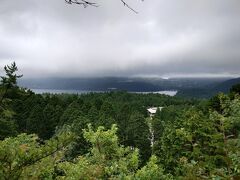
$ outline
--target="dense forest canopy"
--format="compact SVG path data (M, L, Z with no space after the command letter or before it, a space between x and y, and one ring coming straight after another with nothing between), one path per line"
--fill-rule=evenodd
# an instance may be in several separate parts
M18 87L17 80L23 76L17 74L17 67L15 63L4 67L6 75L1 77L0 96L0 179L240 179L240 108L239 85L232 86L229 94L219 94L208 100L187 99L157 94L137 94L121 91L101 93L90 93L82 95L57 94L35 94L30 90ZM158 109L155 115L151 118L146 110L150 107L163 107L162 111Z

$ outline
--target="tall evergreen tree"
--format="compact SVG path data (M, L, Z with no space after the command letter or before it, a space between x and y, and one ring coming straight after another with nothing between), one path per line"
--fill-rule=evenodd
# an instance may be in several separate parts
M17 128L16 123L13 117L15 113L12 108L12 100L18 96L19 91L20 91L18 86L17 85L17 79L21 77L22 77L22 75L18 75L15 73L19 70L18 69L15 62L14 62L10 65L8 65L4 67L4 68L6 75L1 77L0 86L0 122L1 126L0 133L0 139L4 139L6 137L12 136L16 135L17 131Z
M45 129L47 125L47 124L44 123L43 114L43 110L41 106L40 105L36 105L32 110L29 117L28 118L26 124L26 128L28 133L34 133L38 134L41 138L45 137L45 133L44 135L45 131L46 133Z
M150 134L149 127L147 123L145 117L138 113L133 113L130 117L128 124L128 125L126 128L126 132L127 136L126 138L125 145L135 148L138 148L139 150L140 155L143 162L144 163L147 161L151 154Z
M70 124L72 124L74 121L76 119L83 114L79 105L76 101L73 101L65 110L63 114L60 119L59 125Z

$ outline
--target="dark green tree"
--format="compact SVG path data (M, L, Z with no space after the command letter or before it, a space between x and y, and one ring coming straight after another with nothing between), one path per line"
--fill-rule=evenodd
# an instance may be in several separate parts
M96 126L98 119L99 121L99 110L94 106L93 106L89 109L88 114L88 118L91 122L94 127L95 127L95 124Z
M57 114L55 112L55 107L53 105L47 104L43 110L43 118L42 125L40 126L45 126L45 128L43 128L45 132L41 132L41 134L44 136L41 138L48 139L54 134L54 133L56 125L57 126L59 118L58 120Z
M126 128L126 140L124 144L124 145L139 149L140 156L142 160L142 163L145 163L151 155L151 149L150 134L149 127L147 123L145 117L138 113L133 113L130 117L128 124Z
M4 68L6 75L1 77L0 86L0 122L1 126L0 131L0 139L4 139L6 137L12 136L16 135L17 131L17 128L16 123L13 117L15 113L12 108L12 100L18 96L19 92L20 91L18 86L17 85L17 79L21 77L22 77L22 75L18 75L15 73L19 70L18 69L15 62L14 62L10 65L8 65L4 67Z
M65 124L72 124L74 121L76 119L84 113L81 110L81 108L79 104L75 101L73 101L65 110L63 114L60 119L59 125L61 125L61 126Z
M99 119L97 123L97 126L103 126L107 128L109 128L113 125L111 124L115 124L115 112L113 106L110 101L105 101L101 107L100 111L99 112Z
M45 134L43 134L47 131L45 131L47 124L44 123L43 110L43 109L40 105L36 105L32 110L26 122L26 129L28 133L33 133L38 134L41 138L45 137Z
M17 79L21 78L22 76L23 75L18 75L16 74L18 70L17 66L15 62L14 62L10 65L6 65L4 68L6 75L1 77L1 81L0 88L1 86L0 101L0 105L1 105L4 98L11 98L17 95L16 94L16 93L19 88L17 85Z
M116 120L118 127L118 136L120 139L120 143L125 144L127 140L127 130L126 132L131 114L131 106L128 104L126 103L124 104L118 108L118 110L116 114Z
M237 85L233 85L230 90L230 93L239 94L240 94L240 84L235 84Z
M77 157L77 156L85 154L89 152L88 149L90 148L90 144L87 142L83 136L83 129L87 128L87 126L90 122L90 121L87 117L83 116L79 116L78 118L74 120L74 121L71 125L71 132L73 132L74 133L76 137L74 141L71 144L71 145L66 153L66 155L67 159L71 159L71 160Z

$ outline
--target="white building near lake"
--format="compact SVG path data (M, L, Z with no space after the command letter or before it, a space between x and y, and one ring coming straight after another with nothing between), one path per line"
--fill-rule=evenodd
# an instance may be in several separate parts
M148 111L150 118L149 124L149 128L151 135L150 139L151 143L151 146L153 146L154 142L154 138L155 140L154 135L152 124L152 122L153 118L159 108L160 112L163 108L164 107L151 107L146 110Z
M156 114L156 113L158 109L161 111L163 107L150 107L152 108L148 108L147 110L151 118L152 117Z

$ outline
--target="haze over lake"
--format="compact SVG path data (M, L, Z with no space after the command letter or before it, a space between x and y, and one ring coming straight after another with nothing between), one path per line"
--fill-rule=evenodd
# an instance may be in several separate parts
M66 90L50 89L30 89L37 94L42 94L46 93L55 94L80 94L95 93L99 93L108 92L110 91L92 91L76 90ZM131 93L148 94L152 93L155 94L161 94L171 96L175 96L177 93L178 92L173 90L171 91L161 91L145 92L129 92Z
M240 79L238 78L233 79L225 78L171 78L167 79L157 78L147 78L113 77L106 77L104 78L51 78L29 79L22 79L19 81L19 85L26 88L31 89L38 94L46 93L59 94L65 93L70 94L84 94L93 92L100 93L98 92L121 91L125 91L133 93L138 93L147 94L145 93L163 94L171 96L180 95L180 96L197 97L209 97L215 93L220 92L227 92L233 84L239 83Z

